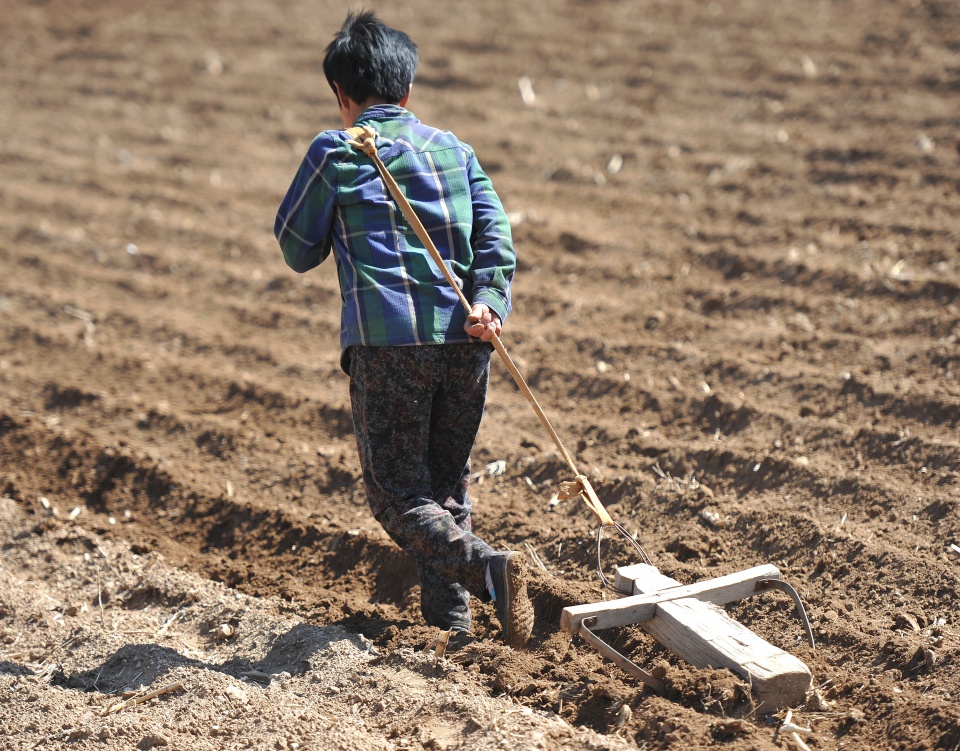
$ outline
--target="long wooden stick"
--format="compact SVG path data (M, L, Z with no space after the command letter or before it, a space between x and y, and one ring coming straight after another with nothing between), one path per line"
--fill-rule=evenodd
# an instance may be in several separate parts
M399 186L378 155L376 148L376 131L368 125L345 130L351 138L347 143L367 154L371 158L386 186L407 220L457 295L469 315L473 306L463 293L416 213L403 194ZM566 464L575 475L586 503L603 524L613 524L613 520L600 501L586 477L579 472L574 461L543 411L539 403L505 348L497 334L493 334L490 340L511 375L553 441Z

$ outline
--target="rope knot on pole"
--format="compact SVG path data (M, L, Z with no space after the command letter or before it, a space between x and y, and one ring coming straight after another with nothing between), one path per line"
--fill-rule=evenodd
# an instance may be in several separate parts
M558 500L566 500L578 497L583 494L585 489L584 482L587 478L583 475L579 474L571 481L564 481L559 484Z
M352 137L346 142L351 146L363 152L372 158L377 154L376 142L377 132L372 126L364 126L354 127L346 130L346 133Z

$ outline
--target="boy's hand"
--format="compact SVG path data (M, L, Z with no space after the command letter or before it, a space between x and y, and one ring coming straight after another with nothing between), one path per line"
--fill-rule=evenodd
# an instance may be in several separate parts
M490 341L494 334L500 335L502 324L500 317L486 305L478 303L474 304L463 329L470 335L479 338L484 341Z

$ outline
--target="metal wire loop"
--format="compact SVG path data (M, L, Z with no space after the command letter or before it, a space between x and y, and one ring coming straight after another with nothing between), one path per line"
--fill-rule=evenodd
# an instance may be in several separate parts
M601 545L605 528L611 527L630 543L638 554L641 562L649 565L653 565L651 560L636 540L623 526L615 522L610 524L602 524L599 528L597 534L597 572L603 586L608 589L622 594L612 581L605 575L602 560L602 554Z

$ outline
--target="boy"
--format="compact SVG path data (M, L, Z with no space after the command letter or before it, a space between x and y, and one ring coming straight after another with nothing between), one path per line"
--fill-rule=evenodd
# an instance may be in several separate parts
M516 261L508 222L501 203L471 149L452 134L424 125L405 109L418 63L417 47L407 35L382 23L372 12L351 13L326 50L322 69L337 99L343 126L368 125L376 129L378 154L401 187L473 307L469 315L389 195L370 158L348 144L345 131L328 130L315 137L279 209L274 229L287 264L300 273L308 271L334 252L342 294L341 366L349 376L354 426L368 502L375 517L396 543L415 557L421 586L421 609L427 624L445 630L471 630L470 594L484 601L494 600L505 643L516 648L526 643L533 628L533 610L526 592L526 572L520 553L498 553L471 532L471 501L468 494L469 458L485 405L492 334L499 333L510 308L510 287Z

